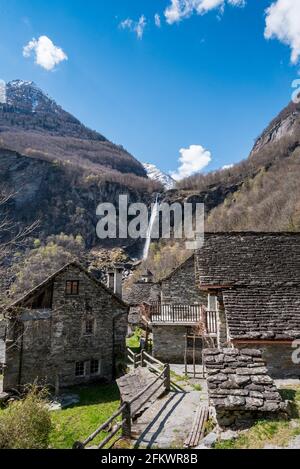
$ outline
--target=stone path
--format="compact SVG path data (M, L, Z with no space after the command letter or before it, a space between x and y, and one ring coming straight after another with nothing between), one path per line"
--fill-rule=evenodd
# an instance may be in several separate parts
M188 436L191 429L194 417L200 402L207 402L207 394L206 381L202 379L191 379L187 382L184 378L184 365L171 365L171 369L176 375L176 383L178 390L171 392L167 395L153 403L133 425L133 435L136 439L135 448L183 448L185 440ZM194 385L196 384L201 386L201 391L195 390ZM182 375L182 382L178 377Z

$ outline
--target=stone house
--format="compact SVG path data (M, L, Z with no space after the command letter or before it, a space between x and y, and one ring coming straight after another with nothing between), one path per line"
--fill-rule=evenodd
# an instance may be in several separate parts
M129 306L128 325L128 331L130 335L137 327L144 328L145 324L143 320L144 306L160 301L160 285L153 281L153 276L152 272L148 270L142 271L140 279L127 288L124 288L123 299Z
M23 385L37 381L59 388L100 380L111 381L115 374L117 361L124 359L126 345L128 307L118 295L96 280L79 263L73 262L62 268L11 306L6 314L7 326L5 345L5 362L3 384L3 390L8 391ZM118 267L115 273L115 290L122 291L120 286L122 275Z
M164 361L182 363L186 344L185 334L190 333L201 320L206 324L207 337L214 341L218 347L234 347L239 349L252 347L261 350L269 372L272 377L300 377L300 365L293 362L293 340L300 338L300 233L206 233L204 246L195 253L167 277L160 282L160 303L153 306L149 324L153 332L153 354ZM201 341L199 341L198 363L201 359Z
M186 345L187 345L185 336L193 333L193 331L200 317L201 305L207 304L207 295L200 290L196 283L195 254L193 254L167 276L159 282L160 296L160 309L159 314L153 314L151 320L151 325L153 336L153 353L155 357L168 362L179 363L183 362ZM201 360L201 342L196 353L197 361Z
M218 338L219 346L229 345L239 349L252 347L261 350L270 375L275 378L300 377L300 364L293 362L293 341L300 338L300 233L222 233L206 235L204 246L196 253L196 281L201 291L216 299L216 306L218 317Z

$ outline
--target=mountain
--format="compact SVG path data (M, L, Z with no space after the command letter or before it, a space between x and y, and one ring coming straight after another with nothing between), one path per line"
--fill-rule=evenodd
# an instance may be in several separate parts
M6 85L6 102L0 105L0 195L11 194L5 208L7 217L17 229L21 229L39 219L39 226L33 235L42 240L53 234L81 234L88 248L95 246L110 247L120 246L128 248L135 243L131 240L98 240L95 229L98 219L96 215L96 207L103 202L111 202L117 206L119 194L127 194L130 202L143 202L150 205L152 200L152 193L162 190L160 183L149 180L143 166L121 146L115 145L100 134L87 128L77 119L63 109L32 82L15 80Z
M191 200L205 203L206 211L206 231L300 231L300 105L292 102L277 115L257 139L251 152L247 159L229 168L213 172L206 175L195 175L177 184L178 189L175 194L170 194L170 199Z
M162 184L162 185L166 190L170 190L174 188L176 184L176 182L172 177L158 169L155 165L147 163L144 163L143 165L148 177L152 180L156 181Z
M114 145L102 135L86 127L77 119L63 109L31 81L14 80L6 84L6 103L0 105L0 149L8 149L30 157L51 161L60 161L69 165L80 166L84 169L89 169L95 172L112 172L129 173L141 177L146 177L146 173L142 165L121 146Z

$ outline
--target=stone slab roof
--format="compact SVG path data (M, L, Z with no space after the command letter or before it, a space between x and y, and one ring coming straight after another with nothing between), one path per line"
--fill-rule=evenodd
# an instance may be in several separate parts
M207 372L208 389L210 402L220 414L223 411L241 411L267 413L279 412L284 409L284 404L278 391L272 379L268 374L267 369L260 350L252 349L206 349L204 352L204 361Z
M300 285L300 233L206 233L203 247L197 251L196 258L197 280L203 285L234 285L281 284L287 283Z
M150 303L159 301L160 296L159 291L159 285L154 283L136 282L129 288L125 288L123 292L123 300L128 304L132 306L136 305L140 305L144 303Z
M262 286L237 288L223 291L223 297L226 315L231 339L248 339L279 340L300 338L300 287L286 286Z
M300 233L220 233L210 234L206 233L204 245L196 254L196 268L197 284L206 289L215 286L222 290L230 337L237 339L251 339L268 340L291 339L300 337Z

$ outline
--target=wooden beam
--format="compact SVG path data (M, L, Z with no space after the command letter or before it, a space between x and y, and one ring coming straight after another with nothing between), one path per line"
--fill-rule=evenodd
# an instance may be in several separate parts
M294 340L295 339L291 339L281 340L283 339L277 340L272 340L260 339L262 340L256 339L233 339L230 341L234 344L291 344Z
M226 289L230 289L234 287L234 284L212 285L210 285L200 284L199 289L200 287L200 290L208 291L221 290Z

